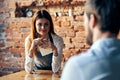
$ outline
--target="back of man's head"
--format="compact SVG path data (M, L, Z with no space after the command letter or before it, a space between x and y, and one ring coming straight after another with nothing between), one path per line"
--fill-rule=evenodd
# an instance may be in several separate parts
M95 17L97 21L97 22L100 26L101 31L103 32L108 31L112 33L117 35L119 31L120 27L120 0L87 0L85 7L86 5L85 10L85 11L88 17L89 18L90 18L90 14L93 14Z

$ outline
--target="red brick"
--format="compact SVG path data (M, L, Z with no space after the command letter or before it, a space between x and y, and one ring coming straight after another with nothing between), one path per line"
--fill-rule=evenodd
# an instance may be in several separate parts
M72 29L67 29L66 32L66 36L71 37L75 37L75 31Z
M54 21L54 27L59 26L61 26L61 22L59 21Z
M8 50L11 52L14 53L19 53L20 52L18 48L12 48Z
M26 28L30 28L31 26L30 20L29 22L22 22L20 27ZM26 20L27 20L27 19L26 18Z
M13 42L8 42L7 41L6 46L11 47L13 47L15 43L12 41Z
M70 58L72 51L68 50L64 50L63 53L65 60L68 60Z
M70 22L71 21L63 21L65 22L61 22L61 26L64 27L69 27L71 25Z
M26 38L20 38L20 40L19 38L20 42L24 43L25 39Z
M0 62L0 66L5 67L12 65L11 64L11 63L4 62Z
M63 38L65 45L66 43L70 44L71 42L71 38L70 37L67 37Z
M21 37L25 39L29 34L30 33L23 33L22 32Z
M90 46L86 44L85 47L85 49L89 49L90 47Z
M85 42L85 38L83 37L75 37L71 39L73 43L84 43Z
M74 47L77 48L84 49L85 47L85 43L72 43L76 46Z
M75 48L77 49L71 49L73 55L79 54L81 52L80 48Z
M21 5L19 6L27 6L31 5L32 1L28 0L24 1L25 0L21 1Z
M6 29L6 31L5 29L6 33L11 33L12 29Z
M81 49L81 52L86 52L88 50L86 49Z
M14 44L15 49L16 48L20 48L24 46L25 45L21 45L23 44L17 42L17 43Z
M15 8L16 6L15 5L15 1L13 0L10 1L6 3L8 3L8 7L11 8Z
M75 45L71 43L65 43L65 49L68 49L75 48Z
M20 48L19 51L23 53L24 53L25 49L24 51L24 48Z
M57 34L62 37L66 37L66 33L62 32L61 32L57 33Z
M74 25L74 30L77 31L85 31L84 28L84 26L80 26L82 25L78 26Z
M76 33L76 37L81 37L85 38L85 32L83 31L79 31L77 32Z
M66 37L66 30L65 32L66 28L64 27L56 27L55 30L55 32L61 36L62 37Z
M75 19L77 21L83 22L84 20L83 21L83 16L76 16Z
M73 21L71 24L71 26L80 27L84 25L84 23L79 21Z

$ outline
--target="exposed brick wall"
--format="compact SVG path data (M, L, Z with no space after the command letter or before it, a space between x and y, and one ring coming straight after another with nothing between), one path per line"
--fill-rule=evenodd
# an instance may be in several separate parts
M23 17L15 17L15 11L16 5L15 7L15 2L21 2L21 5L26 6L31 4L33 0L0 0L0 76L22 70L24 69L24 62L25 58L24 49L24 41L25 37L29 34L30 30L30 26L31 18ZM57 2L57 5L49 7L47 7L47 9L50 13L52 15L53 23L54 21L55 32L63 38L64 42L64 48L63 53L66 59L75 54L77 54L84 51L90 47L85 43L84 29L83 24L83 16L81 15L83 11L84 7L83 5L77 6L79 5L64 6L60 5L59 6ZM59 12L64 13L64 15L56 17L54 14L55 12ZM68 12L70 8L73 10L73 16L69 16L68 14L69 14ZM84 0L73 0L72 4L74 4L75 1L86 1ZM61 0L57 0L59 1Z

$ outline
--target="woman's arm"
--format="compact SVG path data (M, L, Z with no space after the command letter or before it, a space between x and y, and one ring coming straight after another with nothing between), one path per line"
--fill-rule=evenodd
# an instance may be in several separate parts
M52 40L54 41L54 44L57 49L58 56L57 54L57 56L53 55L52 62L52 70L54 73L58 72L61 67L61 63L63 56L62 52L63 48L63 39L59 37L57 38L52 38L56 40ZM53 52L53 54L54 54L54 53Z
M24 68L25 66L25 71L29 73L32 73L33 69L33 68L34 62L33 64L34 60L33 57L29 54L30 50L29 49L29 44L31 43L29 37L29 35L25 40L25 64Z

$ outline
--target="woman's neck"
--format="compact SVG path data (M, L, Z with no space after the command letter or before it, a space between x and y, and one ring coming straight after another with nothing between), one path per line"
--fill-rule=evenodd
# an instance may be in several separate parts
M43 39L48 39L49 37L49 35L47 34L45 35L41 35L37 36Z

